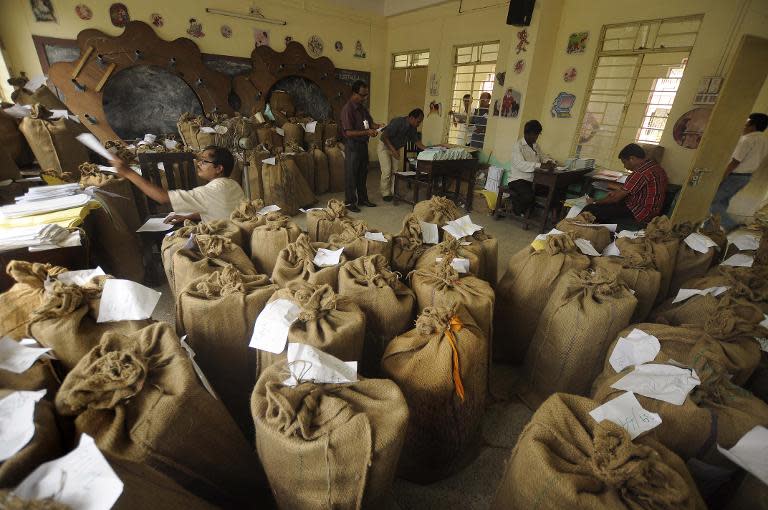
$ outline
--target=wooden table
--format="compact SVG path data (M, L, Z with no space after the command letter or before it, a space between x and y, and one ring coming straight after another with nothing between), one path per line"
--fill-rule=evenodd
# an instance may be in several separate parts
M536 169L533 174L533 184L536 185L546 187L548 190L544 203L544 213L542 219L539 223L539 229L542 234L545 231L550 214L561 209L560 197L564 195L567 188L572 185L577 183L582 185L582 194L584 185L584 176L593 170L589 169L560 172L540 169ZM500 186L495 215L497 219L505 216L506 212L503 206L503 199L504 187ZM523 224L525 230L532 222L530 217L533 207L531 207L523 218L512 213L508 217Z
M421 186L425 186L427 191L423 199L429 199L436 191L443 195L453 195L457 197L461 195L461 183L467 183L467 192L465 206L467 212L471 212L474 189L474 182L479 163L476 158L460 160L437 160L433 161L425 160L418 161L414 176L403 176L395 173L395 189L393 197L393 202L403 201L413 205L419 201L419 191ZM398 183L401 179L414 186L413 198L409 198L398 193ZM435 184L438 178L443 178L439 190L435 190ZM455 184L453 191L449 189L448 180Z

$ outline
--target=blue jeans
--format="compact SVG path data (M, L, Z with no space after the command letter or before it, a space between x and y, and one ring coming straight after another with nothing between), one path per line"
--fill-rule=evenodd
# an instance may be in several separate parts
M710 207L710 214L719 214L721 218L721 226L727 231L732 230L739 224L728 215L727 212L731 198L747 185L751 177L751 174L736 174L732 173L723 180L717 191L714 199Z

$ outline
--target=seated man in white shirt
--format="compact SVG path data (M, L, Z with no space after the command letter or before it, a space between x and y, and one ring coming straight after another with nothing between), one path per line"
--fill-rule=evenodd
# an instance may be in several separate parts
M543 129L541 123L537 120L529 120L524 127L524 137L516 142L512 148L511 165L508 184L507 184L514 213L520 215L526 213L534 203L535 194L533 184L533 174L535 169L540 168L554 171L556 167L556 161L541 151L537 141Z
M244 198L243 190L237 182L229 178L234 166L234 156L225 148L214 146L208 146L199 153L196 159L197 175L208 183L203 186L199 186L191 190L167 190L150 182L134 171L123 160L115 159L111 162L119 175L129 180L146 195L151 199L161 204L171 204L174 211L184 211L192 214L181 215L177 214L167 219L167 223L178 223L187 219L205 222L229 218L232 212Z

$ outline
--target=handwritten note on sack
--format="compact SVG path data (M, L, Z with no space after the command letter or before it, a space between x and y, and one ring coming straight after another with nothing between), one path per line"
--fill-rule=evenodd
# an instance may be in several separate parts
M422 239L425 244L439 244L439 239L438 224L430 223L419 221L420 226L422 234Z
M384 233L378 232L366 232L364 236L367 240L375 241L380 242L387 242L387 240L383 234Z
M763 482L764 484L768 484L768 429L762 426L756 426L746 434L729 450L724 449L719 445L717 445L718 450L731 461L740 466Z
M292 301L285 299L279 299L267 304L256 320L251 340L248 346L276 354L284 352L287 341L289 330L298 317L301 309Z
M102 294L97 323L127 320L141 320L150 318L161 296L161 293L132 281L117 279L109 279L105 281Z
M357 381L357 362L344 362L335 357L307 344L295 343L289 343L287 355L289 369L292 375L282 383L288 386L295 386L302 381L312 381L327 384L351 383Z
M682 368L670 365L654 364L646 364L635 367L634 371L610 386L613 388L633 392L651 398L667 402L676 405L682 405L690 392L694 387L700 384L700 380L694 370Z
M646 333L639 329L635 328L627 337L621 337L617 342L609 358L609 363L616 372L620 372L630 366L641 365L648 362L653 361L660 351L660 341L654 336Z
M38 391L18 391L11 393L0 400L0 462L7 460L24 448L35 435L34 415L36 403L46 394L46 390Z
M450 221L444 226L441 228L457 239L472 235L484 227L473 223L469 215L466 215L456 220Z
M663 422L660 416L643 408L635 396L632 392L627 392L598 407L589 413L592 418L599 423L605 420L613 422L626 430L632 439L660 425Z
M690 247L691 249L701 253L708 253L710 248L716 248L719 246L712 239L705 235L700 233L695 232L686 237L684 241L686 245Z
M327 267L334 266L339 264L341 255L343 251L343 248L339 248L338 250L328 250L330 249L319 248L313 260L314 264L319 267Z

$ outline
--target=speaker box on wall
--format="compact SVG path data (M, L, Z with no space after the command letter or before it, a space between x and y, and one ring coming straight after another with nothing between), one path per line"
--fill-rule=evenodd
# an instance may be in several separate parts
M532 15L534 8L535 0L511 0L510 2L508 14L506 23L509 25L522 26L529 26L531 21Z

